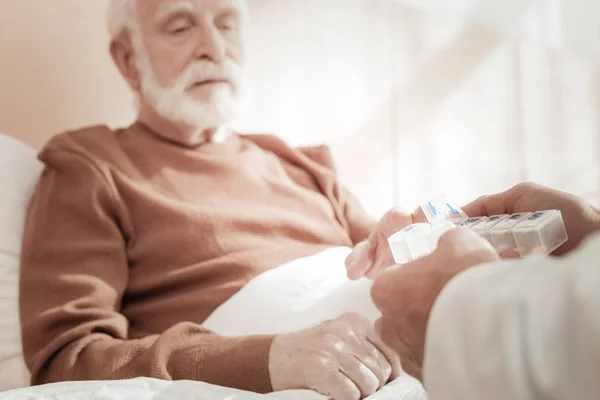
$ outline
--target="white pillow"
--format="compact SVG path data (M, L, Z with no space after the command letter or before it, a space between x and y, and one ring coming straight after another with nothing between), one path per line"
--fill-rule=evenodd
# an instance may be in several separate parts
M29 386L29 373L25 365L22 353L18 305L19 261L22 237L27 208L38 179L43 168L41 163L37 158L35 150L6 135L0 134L0 391Z

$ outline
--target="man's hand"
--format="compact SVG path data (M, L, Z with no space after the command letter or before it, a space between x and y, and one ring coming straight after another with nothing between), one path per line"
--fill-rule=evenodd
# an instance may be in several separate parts
M336 319L322 323L316 327L295 333L280 335L273 340L269 358L269 369L273 391L296 389L311 389L337 400L358 400L374 393L391 380L399 376L401 369L398 355L378 337L370 321L358 315L346 314Z
M345 264L347 269L348 277L353 280L357 280L365 276L372 276L384 268L395 264L387 239L395 233L416 222L425 222L425 217L423 213L408 214L398 209L393 209L385 214L371 233L368 239L358 244L347 258Z
M429 255L405 265L390 267L377 276L371 290L372 297L383 316L376 322L376 329L384 341L394 349L400 357L404 372L420 380L424 355L426 331L430 313L438 296L447 283L459 273L474 266L498 260L499 256L489 242L467 229L457 228L447 233L440 238L437 249Z
M492 195L484 196L463 207L464 212L471 217L541 211L551 209L561 210L569 238L569 241L559 248L554 254L559 255L566 254L578 246L584 238L592 232L600 230L600 211L591 204L583 199L567 193L530 183L522 183L505 192Z

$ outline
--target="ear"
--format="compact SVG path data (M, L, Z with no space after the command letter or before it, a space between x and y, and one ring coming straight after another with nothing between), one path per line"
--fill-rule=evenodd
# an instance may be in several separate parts
M135 62L135 56L130 36L128 33L123 33L113 40L110 45L110 52L114 62L124 78L127 81L134 91L139 92L141 88L141 85L139 72Z

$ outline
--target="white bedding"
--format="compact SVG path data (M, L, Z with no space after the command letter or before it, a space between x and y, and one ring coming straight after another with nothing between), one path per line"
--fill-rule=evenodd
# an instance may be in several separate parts
M29 379L29 373L22 358L21 336L19 324L18 297L19 256L26 212L28 203L33 193L35 185L42 170L42 164L38 160L34 149L6 135L0 134L0 391L26 386Z
M310 257L294 261L257 277L210 316L204 325L218 333L229 336L238 335L280 333L305 328L347 312L358 312L374 321L379 315L370 298L369 292L371 282L367 279L351 283L345 276L344 259L349 252L348 248L335 248ZM190 381L168 382L144 378L131 380L110 382L74 382L22 389L0 394L0 400L11 399L37 399L68 400L80 399L99 400L225 399L232 400L247 400L277 398L284 400L321 400L326 398L311 391L294 391L274 393L266 396ZM373 400L422 400L426 398L422 386L411 377L403 376L369 398Z
M143 400L304 400L325 400L327 398L311 391L292 391L280 392L263 395L212 385L200 382L186 381L171 382L146 378L136 378L138 379L106 382L98 381L62 383L0 393L0 400ZM410 395L415 390L411 382L402 382L396 381L368 399L374 400L423 399L422 397Z

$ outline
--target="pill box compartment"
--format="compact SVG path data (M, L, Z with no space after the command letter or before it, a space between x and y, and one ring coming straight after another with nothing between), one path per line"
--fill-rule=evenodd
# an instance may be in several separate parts
M432 250L429 245L429 237L432 232L432 228L430 224L424 223L419 224L414 224L407 227L393 235L388 240L389 246L395 261L398 264L404 264L422 257L430 253Z
M522 258L533 255L547 255L553 252L568 240L568 236L564 224L561 211L556 210L548 210L534 213L515 227L513 232L518 251Z

